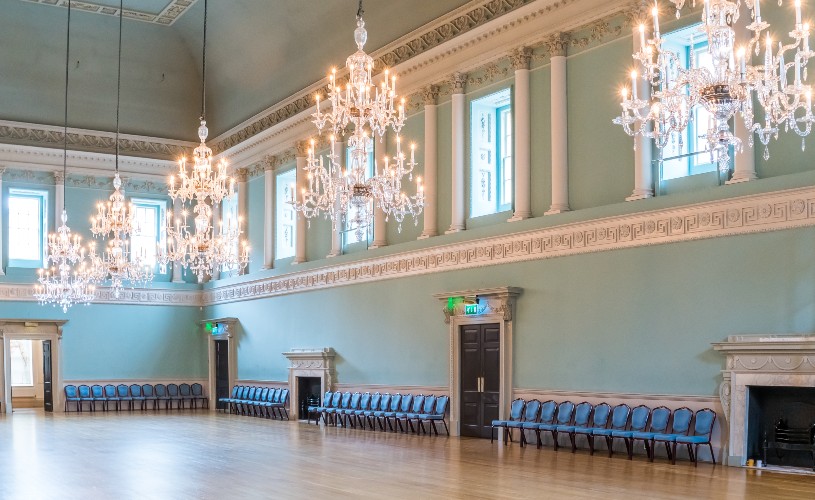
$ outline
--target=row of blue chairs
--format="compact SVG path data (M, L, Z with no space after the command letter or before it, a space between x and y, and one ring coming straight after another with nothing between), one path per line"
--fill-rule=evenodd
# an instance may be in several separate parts
M423 424L428 423L431 433L439 434L435 424L441 421L449 437L449 430L445 418L449 401L449 396L398 394L363 393L337 392L327 391L323 397L323 405L308 406L307 422L311 422L312 414L316 425L322 419L325 425L330 425L356 428L357 424L364 430L366 426L371 430L375 430L377 426L383 431L387 428L394 432L398 428L400 432L428 433Z
M235 385L229 398L219 398L219 402L224 403L224 411L241 415L262 416L269 418L289 418L286 406L289 395L289 389Z
M694 412L686 407L673 410L663 406L652 409L642 404L632 409L627 404L618 404L612 409L606 402L594 405L585 401L576 405L568 400L563 402L516 399L511 403L509 420L493 420L491 442L496 428L503 429L505 442L512 441L512 429L520 429L520 446L527 444L525 431L535 431L538 449L542 444L541 434L551 433L555 451L559 446L558 435L568 435L573 453L576 449L576 437L583 436L587 439L591 455L595 450L595 438L605 438L609 458L613 453L614 439L624 439L629 460L633 458L633 446L638 440L643 442L649 461L653 461L656 443L664 443L670 463L675 464L677 445L687 445L689 458L696 466L699 445L708 445L712 462L716 464L711 441L711 437L716 417L716 412L708 408Z
M103 385L99 384L91 385L66 385L64 389L65 395L65 412L69 411L69 404L74 403L76 412L83 412L83 405L87 403L90 411L96 411L99 402L103 411L109 411L111 402L115 404L115 410L119 411L124 405L128 410L133 411L137 402L142 410L147 410L147 405L150 401L154 410L159 409L160 402L164 404L165 411L172 408L175 401L178 409L184 409L187 401L190 408L197 408L197 404L200 400L202 408L209 407L208 397L204 395L202 385L198 383L191 384L185 383L179 384L171 383L169 384L133 384L129 385L123 384L116 385L111 384Z

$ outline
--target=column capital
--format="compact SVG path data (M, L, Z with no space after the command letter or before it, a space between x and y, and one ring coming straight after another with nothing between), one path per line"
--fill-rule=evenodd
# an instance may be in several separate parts
M567 49L570 41L570 37L568 33L557 32L545 41L550 57L566 56Z
M306 140L301 140L294 143L296 157L307 157L310 146L310 141Z
M423 101L426 106L431 105L436 105L440 90L438 85L428 85L422 90L423 96Z
M274 155L266 155L263 159L263 167L265 172L273 171L278 163L278 158Z
M53 175L54 175L54 180L55 184L59 185L64 184L65 180L65 177L62 171L55 171Z
M461 94L465 93L465 87L467 80L468 74L461 72L455 72L450 76L449 83L451 87L453 94Z
M624 13L627 23L632 26L633 29L638 29L638 25L644 20L649 18L651 15L651 10L653 7L653 3L646 0L635 0L629 8Z
M239 182L246 182L248 177L248 172L246 168L240 168L236 170L235 171L235 177L238 183Z
M514 69L517 70L530 69L530 65L532 56L532 49L526 46L511 50L508 56Z

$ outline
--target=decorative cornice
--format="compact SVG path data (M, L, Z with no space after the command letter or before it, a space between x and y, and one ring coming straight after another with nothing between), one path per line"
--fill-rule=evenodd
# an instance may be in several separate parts
M151 13L133 10L126 8L122 9L122 17L164 26L171 26L198 0L168 0L167 4L159 13ZM72 1L71 8L86 12L119 17L119 9L113 6L100 4L89 1ZM27 2L60 7L67 7L68 3L67 0L22 0Z
M96 290L96 298L93 304L121 304L155 306L202 306L201 299L201 292L197 290L177 290L127 289L121 290L119 298L114 298L111 290L107 288L101 288ZM2 283L0 287L0 301L18 301L33 302L37 300L34 296L34 284L20 284Z
M509 54L509 58L511 62L513 69L518 70L526 70L530 69L530 64L532 57L532 49L529 47L519 47L521 48L513 49Z
M354 262L329 266L214 288L204 292L203 302L208 305L268 297L321 289L411 276L612 250L811 226L815 225L815 188L807 187L728 199L661 210L593 220L405 252Z

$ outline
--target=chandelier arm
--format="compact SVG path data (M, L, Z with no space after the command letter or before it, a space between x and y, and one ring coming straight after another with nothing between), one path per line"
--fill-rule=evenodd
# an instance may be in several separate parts
M122 48L122 37L123 15L123 0L120 0L119 19L118 59L117 76L117 95L116 118L115 154L115 171L117 175L119 171L119 160L120 146L119 142L120 126L120 104L121 82L121 70Z

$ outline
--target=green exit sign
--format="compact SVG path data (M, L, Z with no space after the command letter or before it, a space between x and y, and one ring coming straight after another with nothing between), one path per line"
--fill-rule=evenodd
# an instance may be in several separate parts
M465 315L473 315L478 314L478 309L477 304L465 304L464 308Z

